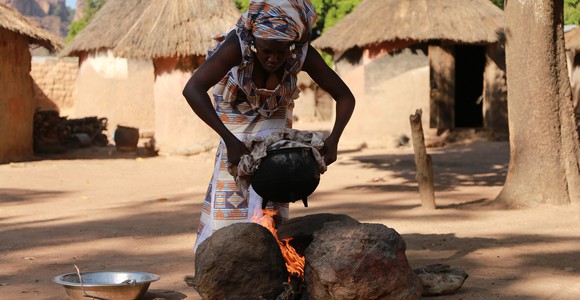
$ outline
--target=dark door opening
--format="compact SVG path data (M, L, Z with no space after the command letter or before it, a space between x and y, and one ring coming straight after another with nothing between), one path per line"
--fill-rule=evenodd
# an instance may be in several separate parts
M483 87L483 75L485 68L485 58L486 50L484 46L456 45L455 52L455 57L456 61L455 68L455 128L478 128L483 127L483 105L482 101Z

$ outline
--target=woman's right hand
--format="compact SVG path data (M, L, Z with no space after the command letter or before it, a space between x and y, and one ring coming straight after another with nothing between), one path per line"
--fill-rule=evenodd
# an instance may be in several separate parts
M237 166L241 160L241 156L245 154L250 154L250 150L246 147L244 143L234 136L233 137L226 141L224 141L227 149L227 153L228 161L232 166Z

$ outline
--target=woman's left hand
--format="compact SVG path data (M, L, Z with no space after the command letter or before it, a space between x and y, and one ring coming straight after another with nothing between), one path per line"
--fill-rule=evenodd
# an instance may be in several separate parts
M321 148L321 153L327 166L333 163L337 160L338 139L334 138L333 136L329 136L324 142L324 145L322 149Z

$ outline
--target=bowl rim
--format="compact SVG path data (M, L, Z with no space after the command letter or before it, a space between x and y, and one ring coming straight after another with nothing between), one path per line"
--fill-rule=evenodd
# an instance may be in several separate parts
M150 276L151 278L147 280L136 282L134 286L145 284L149 284L156 281L160 280L160 276L151 273L136 271L113 270L111 271L98 271L80 272L81 277L85 275L101 273L115 273L134 274L138 274L144 276ZM81 282L73 282L62 280L67 276L75 275L78 276L78 272L71 272L69 273L63 274L56 276L52 279L53 282L64 286L68 286L81 287ZM125 283L112 284L106 283L84 283L83 281L82 287L93 287L116 286L132 286Z

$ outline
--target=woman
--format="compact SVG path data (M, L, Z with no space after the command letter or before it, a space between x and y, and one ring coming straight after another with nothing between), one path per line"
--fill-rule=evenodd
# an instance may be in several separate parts
M250 152L242 141L250 137L266 135L274 130L291 128L293 101L298 96L297 75L301 70L307 72L314 81L336 100L336 119L331 133L324 141L324 162L328 165L336 160L339 139L354 109L355 99L346 85L325 63L317 51L309 45L310 34L317 17L314 7L309 0L256 0L250 2L249 8L236 25L215 48L211 50L207 60L198 68L185 87L183 93L190 106L199 117L221 136L214 172L204 203L195 248L216 230L237 222L251 221L254 200L262 201L250 187L248 198L237 187L233 178L228 172L228 164L236 166L240 161L241 156ZM275 207L282 219L288 218L288 210L287 205ZM213 85L214 107L207 93Z

